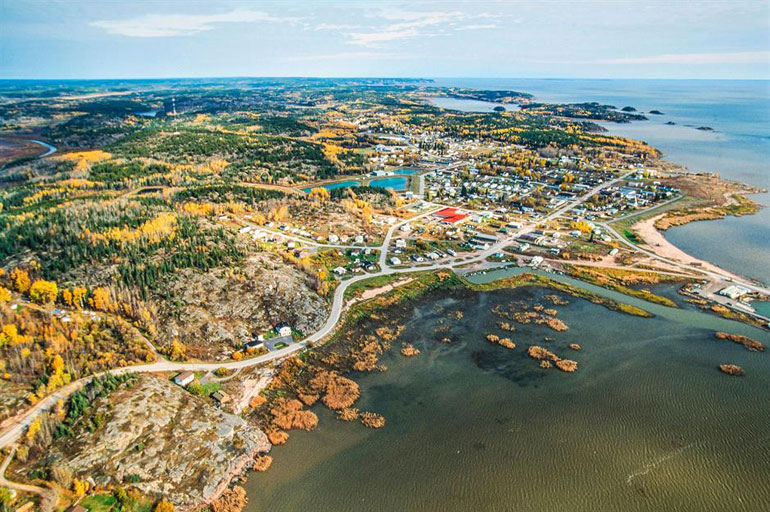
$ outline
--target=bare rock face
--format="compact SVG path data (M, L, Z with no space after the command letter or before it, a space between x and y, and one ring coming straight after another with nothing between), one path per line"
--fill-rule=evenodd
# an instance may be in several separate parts
M108 418L103 427L95 432L79 431L75 437L55 442L51 450L52 457L80 478L92 477L97 484L121 483L130 478L141 491L163 497L182 509L213 500L224 488L233 475L251 465L254 455L269 451L271 447L266 435L256 427L238 416L221 411L206 398L194 396L163 378L143 376L133 388L121 388L94 404Z
M266 253L257 253L248 257L243 266L236 269L220 268L204 273L191 270L182 271L168 287L172 299L166 302L175 306L165 307L161 312L162 338L169 340L176 337L188 347L188 356L206 358L229 355L236 344L251 340L252 333L268 330L276 323L285 321L290 323L294 328L306 333L312 333L320 327L328 314L328 303L314 291L307 275L295 267L280 260L278 255Z

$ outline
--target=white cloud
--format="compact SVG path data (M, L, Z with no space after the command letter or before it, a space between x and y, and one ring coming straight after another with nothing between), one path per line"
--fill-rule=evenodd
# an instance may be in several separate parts
M337 24L321 23L314 26L314 30L328 30L332 31L347 30L357 29L361 27L359 25L345 24Z
M499 27L495 24L477 24L473 25L460 26L455 29L457 30L481 30L494 29Z
M358 51L360 52L343 52L331 54L313 55L305 55L288 57L284 60L288 62L297 61L311 61L322 60L329 61L355 59L393 59L416 58L416 56L384 52Z
M741 64L764 63L770 62L770 51L747 51L745 52L707 53L679 54L666 54L650 56L621 58L603 59L593 62L603 64Z
M139 17L120 20L104 20L91 22L90 25L103 29L109 33L131 37L149 38L156 37L164 37L187 36L214 29L217 24L232 23L245 23L282 21L287 22L296 21L296 18L276 18L264 12L249 10L234 10L227 13L204 15L170 14L150 14Z
M438 12L387 10L383 10L372 16L391 21L399 21L367 32L351 32L347 34L350 39L349 43L369 47L378 47L386 42L428 35L422 29L431 28L437 30L449 29L454 30L477 30L483 28L493 28L495 25L464 25L460 23L470 20L491 17L484 13L470 15L459 11L445 12Z

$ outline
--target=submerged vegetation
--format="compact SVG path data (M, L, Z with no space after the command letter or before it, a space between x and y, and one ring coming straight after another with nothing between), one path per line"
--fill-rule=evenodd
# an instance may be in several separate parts
M609 135L596 121L625 122L645 119L642 114L597 103L542 104L524 92L441 88L416 80L321 79L235 79L224 80L45 85L30 93L1 89L2 136L40 138L58 146L55 155L30 159L28 147L2 165L0 197L0 421L100 374L32 422L24 432L17 457L36 467L20 477L48 482L64 490L61 508L80 502L92 510L173 512L174 505L163 496L141 495L142 474L125 474L114 488L73 475L45 454L54 443L79 443L91 433L105 432L108 418L97 401L121 385L132 386L134 376L104 373L116 368L158 361L235 361L267 352L268 341L288 325L291 338L276 345L280 349L321 327L341 281L380 270L378 246L399 219L425 219L416 196L425 173L454 161L461 206L492 212L489 183L503 176L520 181L527 193L502 192L493 199L503 211L542 215L551 205L655 161L661 154L646 143ZM263 371L273 376L267 387L235 371L197 372L181 394L183 402L235 411L232 420L263 430L272 445L288 443L292 431L317 429L322 406L339 420L378 430L389 422L380 412L362 410L358 374L389 371L386 364L426 364L424 340L404 339L404 312L428 295L455 296L520 287L537 287L538 303L504 303L489 311L493 318L480 351L516 362L573 373L579 362L559 357L568 327L558 309L570 295L627 315L650 318L645 310L540 275L526 274L479 286L447 270L385 275L357 282L344 291L349 314L331 337ZM421 251L432 261L470 249L470 233L505 233L514 214L471 220L439 242L419 221L402 226L421 236L406 236L403 267ZM578 279L669 307L677 304L646 288L665 280L650 273L567 266ZM460 350L466 341L454 328L474 320L455 307L443 310L433 341L444 350ZM436 95L500 103L492 114L436 109L425 100ZM235 436L227 458L261 473L274 461L264 450L246 450L244 438ZM611 245L587 242L591 227L584 221L567 222L579 232L569 250L588 259L601 259ZM221 485L209 507L212 512L237 512L247 505L245 489ZM736 191L725 204L711 206L706 215L749 214L757 207ZM375 176L400 173L411 194L375 187ZM558 340L544 347L527 341L529 330L546 331ZM719 332L716 336L762 352L761 342ZM154 455L141 441L120 453L125 458ZM638 191L663 199L645 171ZM597 193L583 204L600 212L612 204ZM201 460L218 444L212 436L201 443ZM204 485L209 470L191 476L189 486ZM230 399L240 386L263 391ZM668 214L660 222L679 222Z

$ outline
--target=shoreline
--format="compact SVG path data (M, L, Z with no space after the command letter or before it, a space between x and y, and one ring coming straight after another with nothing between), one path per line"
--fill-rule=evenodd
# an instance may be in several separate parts
M658 230L655 226L656 221L668 214L664 213L638 222L632 226L632 230L637 233L644 242L642 245L646 246L653 252L663 257L679 261L695 268L701 268L713 272L726 274L733 279L745 279L730 271L724 269L710 262L695 257L687 253L664 237L663 231Z
M393 289L378 295L383 296L382 300L370 300L356 304L353 311L349 311L345 323L345 329L335 334L336 340L332 339L325 350L337 348L336 352L344 353L347 344L355 345L355 337L348 337L346 330L358 331L366 333L371 332L366 325L370 318L377 317L393 326L401 326L400 317L412 307L418 307L424 299L429 300L432 293L440 297L449 295L469 293L490 292L500 289L513 289L530 286L539 287L545 286L545 290L551 290L556 293L560 292L576 299L582 299L594 302L587 298L575 295L568 290L561 286L555 287L551 284L545 284L550 280L544 277L541 283L532 282L538 280L525 276L507 278L503 277L487 284L468 283L465 279L455 276L462 284L456 289L452 279L445 280L443 291L441 287L420 289L416 296L409 293L419 285L419 279L405 286L409 289ZM250 497L259 492L261 485L259 480L260 476L249 472L248 478L256 477L257 481L250 481L245 487ZM396 353L401 345L396 337L389 350ZM359 383L355 374L351 375L343 369L339 369L342 375ZM286 455L279 449L274 455L277 460L285 460ZM330 418L326 424L328 430L329 426L343 420ZM312 411L313 405L321 402L312 402L303 410ZM357 316L355 309L364 309L366 314ZM521 340L517 344L522 343L524 347L532 340ZM695 312L685 314L700 315L707 315L707 313ZM319 350L323 353L324 347L313 348L313 351ZM397 298L393 302L386 300L390 297ZM361 392L363 396L366 391L362 384ZM622 311L612 311L618 314L628 313ZM682 310L677 310L674 314L679 315ZM457 309L454 305L446 310ZM311 435L318 435L318 432L311 433ZM434 343L439 344L438 337ZM337 341L344 345L336 345ZM624 322L621 317L618 322ZM350 407L355 407L360 404L355 404ZM313 360L312 355L308 360ZM711 324L706 328L712 328ZM427 343L431 343L429 337ZM371 371L376 373L377 369ZM517 346L518 351L522 350ZM605 306L604 304L596 304Z

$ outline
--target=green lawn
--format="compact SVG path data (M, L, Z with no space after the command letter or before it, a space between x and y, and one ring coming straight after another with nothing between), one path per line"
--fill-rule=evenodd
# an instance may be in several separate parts
M633 232L627 229L623 230L623 236L631 242L638 245L642 243L642 242L637 235Z
M96 494L85 498L79 503L90 512L109 512L115 504L117 500L112 494Z

